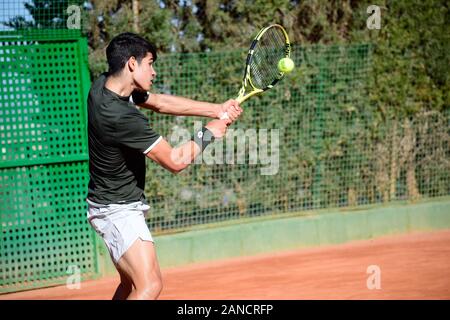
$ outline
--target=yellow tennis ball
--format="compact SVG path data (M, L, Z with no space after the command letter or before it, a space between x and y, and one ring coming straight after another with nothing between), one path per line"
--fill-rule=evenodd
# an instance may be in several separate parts
M279 70L284 73L288 73L292 71L295 65L292 59L291 59L287 57L285 58L281 58L283 59L279 60L278 67Z

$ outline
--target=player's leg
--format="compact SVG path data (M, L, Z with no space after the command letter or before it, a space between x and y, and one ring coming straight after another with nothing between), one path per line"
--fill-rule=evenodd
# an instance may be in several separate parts
M120 283L117 288L112 299L113 300L125 300L131 294L133 287L132 283L131 281L121 269L116 267L120 275Z
M117 268L128 278L130 279L133 286L133 290L127 299L136 299L147 300L156 299L159 295L162 289L162 280L159 266L153 242L149 241L143 241L139 237L120 259L117 264Z

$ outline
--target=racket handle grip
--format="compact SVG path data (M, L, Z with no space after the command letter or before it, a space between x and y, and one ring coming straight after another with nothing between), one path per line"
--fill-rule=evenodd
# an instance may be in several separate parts
M224 112L220 118L222 120L229 119L228 113L226 111L225 114Z

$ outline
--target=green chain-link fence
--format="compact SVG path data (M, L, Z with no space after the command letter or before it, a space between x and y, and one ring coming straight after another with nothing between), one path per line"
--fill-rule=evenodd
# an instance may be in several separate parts
M149 224L154 233L181 229L198 224L265 215L275 215L293 211L362 205L409 199L413 200L450 194L450 142L448 113L428 112L399 121L380 119L378 112L368 103L368 81L371 70L371 47L367 45L321 46L295 47L292 54L298 68L270 92L243 105L246 113L231 129L241 128L223 140L223 164L196 164L178 176L171 175L152 163L148 162L147 194L154 204ZM236 95L239 88L245 51L202 54L190 54L163 56L156 64L159 91L204 100L223 101ZM151 125L169 140L183 127L193 133L193 123L202 119L166 116L150 113ZM274 148L273 175L262 172L271 165L259 162L251 164L251 156L266 148L270 151L277 141L270 138L272 133L279 136L279 148ZM238 152L236 135L244 135L247 143L244 153L245 163L237 165ZM226 161L227 153L234 150L234 164ZM259 140L266 130L267 139ZM205 152L216 149L213 144ZM235 148L230 147L233 135ZM249 144L258 146L253 151Z

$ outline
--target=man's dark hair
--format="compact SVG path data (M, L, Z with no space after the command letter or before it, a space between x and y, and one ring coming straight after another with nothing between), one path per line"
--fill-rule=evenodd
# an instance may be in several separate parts
M156 49L154 45L139 35L128 32L127 33L123 33L113 38L107 47L106 52L107 60L109 67L109 74L115 75L121 72L129 58L133 56L140 63L149 51L153 57L153 61L156 61L157 57Z

